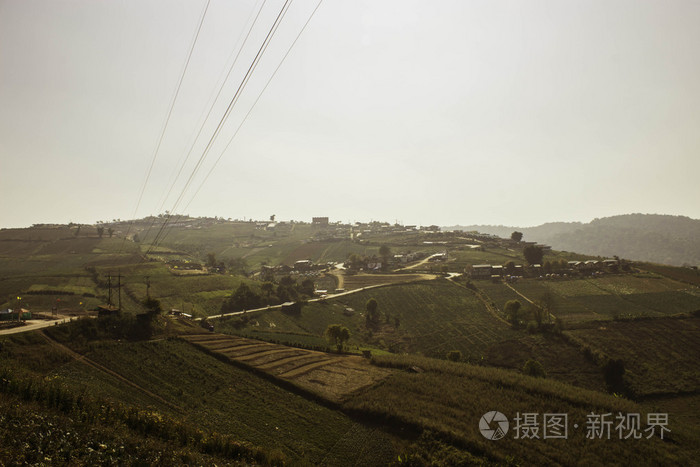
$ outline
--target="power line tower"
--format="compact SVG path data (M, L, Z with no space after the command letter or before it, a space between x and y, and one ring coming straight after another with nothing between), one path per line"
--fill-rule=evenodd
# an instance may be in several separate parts
M119 271L118 276L118 310L121 311L121 304L122 306L121 299L121 274Z
M108 306L111 306L112 304L112 294L111 277L111 273L109 273L108 276Z

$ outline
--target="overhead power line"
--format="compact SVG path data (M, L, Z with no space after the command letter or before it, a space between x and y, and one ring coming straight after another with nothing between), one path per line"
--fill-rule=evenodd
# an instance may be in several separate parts
M319 0L316 6L294 40L289 47L276 68L270 76L265 85L260 92L250 108L242 120L213 165L187 204L184 209L186 211L218 164L224 154L228 149L230 145L235 138L260 99L274 78L295 45L321 5L324 0ZM166 239L173 227L171 226L161 238L159 244ZM178 215L175 223L179 222L183 215Z
M228 149L230 145L237 135L258 102L279 70L294 46L308 25L323 1L324 0L319 0L316 6L296 37L288 49L280 62L270 77L252 105L233 134L205 177L200 184L190 200L184 209L186 210L202 188L209 177L213 172L224 154Z
M203 130L230 76L237 63L240 56L261 13L265 6L267 0L263 0L258 8L252 23L250 20L255 12L255 8L253 8L246 24L250 23L250 27L242 31L228 59L236 53L235 57L222 80L220 78L221 83L215 96L207 101L211 103L205 117L201 119L201 123L195 137L191 139L192 143L181 165L179 163L179 169L159 207L158 212L161 212L192 153L193 149Z
M168 215L167 215L146 254L147 256L158 245L159 241L175 210L179 205L185 193L208 154L214 142L218 136L224 124L238 100L242 90L244 89L248 82L252 73L256 68L261 58L278 28L280 23L288 10L292 0L286 0L261 46L229 104L224 114L220 120L214 132L210 138L203 152L192 171L178 197Z
M166 194L157 212L161 212L166 202L169 197L190 157L197 142L218 100L225 85L229 78L232 71L237 63L242 51L245 47L252 31L259 18L261 12L265 5L267 0L263 0L252 23L248 29L244 39L240 47L234 48L231 55L237 50L238 51L225 76L213 100L210 99L211 103L205 118L202 121L196 136L194 137L184 160L180 165L179 169ZM147 229L142 242L146 240L157 220L154 218Z
M202 12L198 25L190 45L188 53L173 96L162 128L159 135L156 146L153 153L150 164L146 172L146 176L142 185L132 218L135 219L153 169L159 151L165 134L183 82L185 76L205 18L210 4L211 0L207 0ZM130 223L118 254L121 254L124 243L130 232L131 228L131 223Z

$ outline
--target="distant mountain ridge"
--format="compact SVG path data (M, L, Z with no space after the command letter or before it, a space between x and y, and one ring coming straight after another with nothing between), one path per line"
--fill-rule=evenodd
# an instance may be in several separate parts
M682 216L650 214L628 214L596 219L589 223L573 222L553 222L534 227L495 226L489 225L451 226L443 227L443 230L455 230L476 231L507 238L516 230L524 233L523 240L551 245L554 249L592 255L609 256L615 255L632 260L646 261L678 266L700 264L700 220Z

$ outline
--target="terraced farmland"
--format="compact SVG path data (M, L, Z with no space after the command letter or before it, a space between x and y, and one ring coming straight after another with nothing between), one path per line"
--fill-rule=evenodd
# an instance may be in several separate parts
M288 381L308 391L320 395L329 400L339 402L358 390L374 385L389 375L391 371L373 366L363 357L333 354L289 347L241 337L218 334L199 335L183 336L186 341L226 357L234 361L267 373L280 379Z

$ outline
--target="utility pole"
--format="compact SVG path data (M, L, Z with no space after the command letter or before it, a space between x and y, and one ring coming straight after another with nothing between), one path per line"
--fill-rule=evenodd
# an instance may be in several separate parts
M147 291L147 300L151 301L150 300L150 280L149 276L145 276Z
M121 311L121 274L119 271L118 276L118 310Z
M112 304L112 296L111 277L111 273L108 273L108 291L109 289L108 296L108 306L111 306Z

